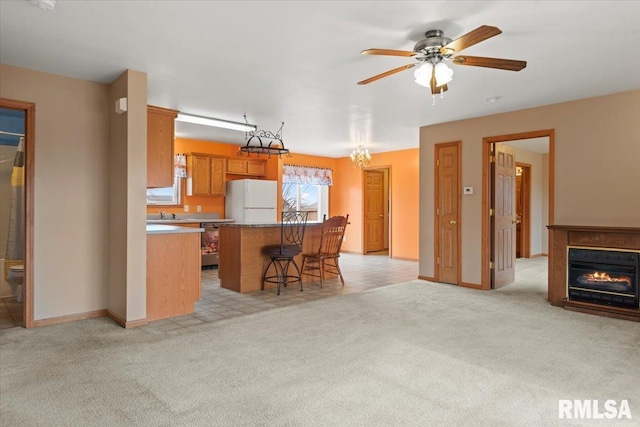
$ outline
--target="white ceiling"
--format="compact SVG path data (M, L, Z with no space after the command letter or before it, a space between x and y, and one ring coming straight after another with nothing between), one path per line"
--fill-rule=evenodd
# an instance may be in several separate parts
M402 1L158 1L58 0L54 11L39 10L26 0L0 1L0 63L107 83L128 68L148 73L148 103L189 113L243 122L243 113L259 128L275 132L284 120L283 141L292 152L335 157L345 156L362 142L372 153L417 147L421 126L626 91L640 88L640 2L636 1ZM438 98L434 107L427 89L415 84L411 70L359 87L356 82L415 60L408 58L359 55L360 50L371 48L411 50L427 29L442 29L446 36L454 39L484 24L499 27L503 33L463 51L467 55L526 60L529 66L518 72L452 65L455 75L443 100ZM244 133L177 123L177 134L186 137L243 144ZM483 104L486 97L501 97L496 104Z

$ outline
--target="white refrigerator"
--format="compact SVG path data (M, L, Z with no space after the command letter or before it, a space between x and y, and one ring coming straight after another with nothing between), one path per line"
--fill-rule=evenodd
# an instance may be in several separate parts
M250 179L237 180L227 181L226 186L225 209L225 218L232 219L237 223L253 224L260 223L277 223L277 181Z

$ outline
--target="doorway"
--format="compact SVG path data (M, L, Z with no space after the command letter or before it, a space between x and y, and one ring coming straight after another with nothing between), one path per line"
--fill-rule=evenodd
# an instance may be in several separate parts
M546 249L548 232L545 226L553 224L555 134L553 129L483 138L482 255L482 275L481 288L485 290L492 289L512 283L515 277L516 253L520 244L520 257L533 257L546 255ZM521 153L536 151L535 146L544 143L547 147L543 164L533 163L515 154L513 165L509 166L512 170L513 181L509 189L500 188L500 173L505 179L506 170L500 171L496 165L498 153L503 151L501 146L508 150L514 147ZM506 205L511 210L502 212L502 218L495 200L501 201L498 192L507 191L502 195L509 198L511 205ZM522 185L518 194L516 169L521 173L519 181ZM521 197L522 205L518 216L517 196ZM522 231L518 242L517 229L518 224ZM505 247L511 241L513 247Z
M23 224L21 228L22 236L22 245L24 272L22 298L22 326L29 328L34 326L33 310L33 209L34 193L33 189L34 177L34 153L35 131L35 104L26 102L0 98L0 108L24 113L24 133L22 177L23 186L22 197Z
M386 255L391 257L389 222L390 214L390 200L389 187L390 167L378 167L364 170L364 184L363 195L364 201L363 206L364 210L363 251L365 255Z

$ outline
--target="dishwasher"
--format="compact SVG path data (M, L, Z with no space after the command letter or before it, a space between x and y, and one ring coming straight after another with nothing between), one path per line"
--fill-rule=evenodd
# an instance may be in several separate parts
M202 269L209 268L214 268L218 266L219 262L219 228L217 223L201 223L199 226L205 230L201 234L202 265Z

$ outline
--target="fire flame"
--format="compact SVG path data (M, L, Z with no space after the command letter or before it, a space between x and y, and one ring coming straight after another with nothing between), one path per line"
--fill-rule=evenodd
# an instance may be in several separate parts
M630 287L631 281L629 277L611 277L608 273L604 272L593 272L595 273L586 274L585 277L589 280L593 282L618 282L627 283Z

